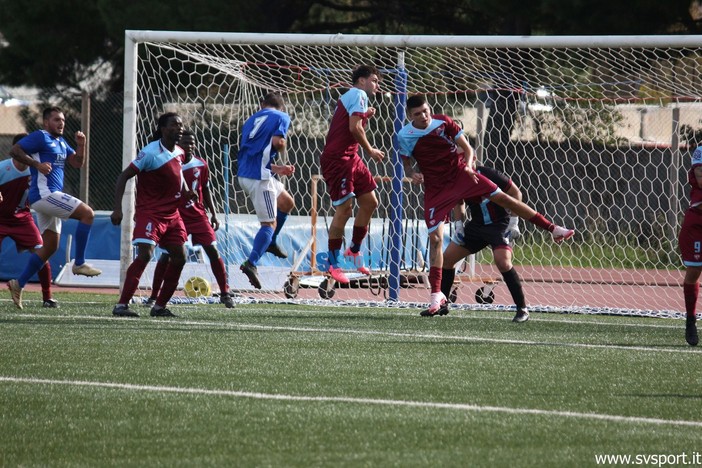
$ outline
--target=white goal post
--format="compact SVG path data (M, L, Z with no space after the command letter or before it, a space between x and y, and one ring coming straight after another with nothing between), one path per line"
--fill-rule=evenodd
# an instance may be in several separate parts
M328 35L191 32L130 30L125 32L125 65L123 163L125 168L147 142L159 113L177 111L197 137L199 154L207 159L212 173L212 189L223 224L217 239L230 275L229 286L250 298L268 300L329 298L372 303L375 295L401 305L427 301L426 278L428 258L420 189L402 182L402 165L395 150L394 135L405 122L405 98L412 93L426 93L435 113L446 113L460 123L478 153L480 162L505 172L520 186L526 202L558 223L578 230L574 240L557 246L542 232L522 220L522 235L514 249L514 265L522 278L530 309L541 310L678 316L683 309L680 264L676 238L687 199L686 172L702 112L702 42L700 36L665 36L549 37ZM388 154L385 164L364 159L378 178L380 207L372 222L365 252L374 274L370 281L359 277L348 289L333 291L317 266L326 250L326 229L332 213L319 168L319 157L337 98L349 87L352 68L363 63L375 64L384 74L380 93L370 99L379 112L366 128L370 141ZM267 281L263 291L253 290L237 267L247 256L258 225L250 204L236 181L236 155L241 124L258 108L259 99L269 89L283 92L292 121L286 156L298 171L284 182L297 203L279 238L290 256L286 261L264 256L259 267ZM463 266L457 277L456 306L470 308L481 298L499 309L513 304L487 249ZM134 190L132 181L124 196L120 262L122 278L133 257L131 242Z

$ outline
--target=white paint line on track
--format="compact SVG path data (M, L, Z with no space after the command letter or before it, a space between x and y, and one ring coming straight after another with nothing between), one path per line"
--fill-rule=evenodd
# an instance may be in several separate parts
M451 335L416 333L386 332L387 331L333 328L280 326L184 320L180 319L170 320L148 318L134 319L99 316L40 316L28 314L17 314L13 317L29 318L81 320L114 321L133 324L146 321L165 326L177 326L188 325L206 328L223 328L249 330L276 331L290 331L306 333L333 333L355 335L386 336L400 338L438 340L447 340L471 342L537 346L548 346L578 348L612 350L637 351L659 353L673 353L702 354L702 349L692 349L686 346L672 348L636 346L557 342L492 338L463 335Z
M106 382L76 381L0 376L0 382L45 385L58 385L103 388L152 392L220 396L266 400L289 401L342 403L366 405L376 405L442 409L473 412L490 412L507 414L530 415L584 419L614 422L698 427L702 428L702 421L676 420L629 416L623 416L595 413L582 413L570 411L565 411L473 405L469 404L362 398L273 394L228 390L142 385Z

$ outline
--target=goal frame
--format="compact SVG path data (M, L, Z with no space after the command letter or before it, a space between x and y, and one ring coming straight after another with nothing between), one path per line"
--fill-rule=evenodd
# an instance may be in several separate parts
M307 34L251 33L195 32L137 30L125 30L125 39L123 148L122 155L123 168L127 166L137 155L137 83L138 45L151 42L270 45L279 44L342 47L420 47L513 48L572 48L683 47L700 47L700 36L686 35L639 36L480 36L402 35ZM400 248L403 216L402 209L403 192L402 187L403 167L395 144L389 157L394 171L391 196L392 207L389 218L390 246L390 259L388 283L388 299L394 302L400 300ZM129 180L122 202L123 218L121 229L120 256L120 288L124 281L126 270L134 257L131 242L135 193L135 180ZM407 76L403 74L404 67L403 52L398 52L396 73L397 77L394 84L395 133L404 125Z

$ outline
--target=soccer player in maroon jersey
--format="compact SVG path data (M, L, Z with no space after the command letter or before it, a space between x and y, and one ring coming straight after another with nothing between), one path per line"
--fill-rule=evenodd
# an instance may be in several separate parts
M31 174L27 166L14 159L10 158L0 162L0 192L5 194L5 199L0 197L0 235L0 244L5 237L10 237L15 243L18 252L23 251L34 252L43 247L43 240L30 212L27 196ZM52 308L58 308L58 302L51 297L51 268L48 260L41 267L37 273L41 285L43 300L43 307ZM13 145L28 134L24 133L15 136L12 143ZM21 297L19 301L15 303L18 308L23 308Z
M220 289L220 301L228 308L234 307L234 303L230 295L225 266L223 261L218 252L215 232L219 227L219 222L216 216L216 211L209 187L209 168L207 162L195 154L195 135L189 131L185 131L177 144L184 150L183 163L183 175L187 187L191 188L198 196L196 200L184 201L178 209L185 225L187 233L192 236L192 244L202 246L210 261L211 268ZM163 253L159 259L155 268L151 295L145 304L151 306L156 302L168 264L169 258L168 253ZM212 214L208 219L207 210Z
M384 152L372 146L366 137L365 128L368 120L375 115L376 109L368 106L368 98L379 90L380 72L373 66L361 65L352 72L352 88L342 95L338 101L330 126L320 161L321 170L335 211L329 229L328 251L329 271L332 278L341 284L350 282L338 264L346 223L353 213L353 197L358 202L358 208L354 222L351 246L345 251L344 256L353 258L358 271L364 274L370 274L369 270L364 264L360 250L362 242L368 231L368 225L378 203L375 191L377 186L368 168L358 153L359 144L368 156L377 161L382 161L385 156Z
M530 207L502 192L495 183L474 171L474 152L460 127L448 116L432 114L425 97L418 94L408 98L406 106L410 122L398 132L399 151L402 158L406 176L417 184L424 184L425 196L424 200L425 220L429 233L430 273L431 301L426 315L436 315L448 301L440 289L443 261L442 245L443 241L443 225L446 217L460 200L478 197L484 197L539 227L552 233L553 240L558 243L573 236L574 231L555 225ZM413 161L420 170L415 172Z
M176 317L166 306L177 287L181 272L186 260L184 245L187 239L186 230L178 209L183 199L191 199L195 195L183 184L182 164L183 150L176 144L183 134L183 121L176 113L170 112L160 116L151 142L140 151L137 157L118 177L115 187L114 208L110 218L114 225L119 225L123 219L122 200L127 181L138 174L136 190L135 225L133 233L133 242L137 247L137 256L128 268L119 301L113 309L113 315L120 317L138 317L139 315L128 307L129 303L138 287L140 278L152 256L156 245L167 251L170 257L164 276L163 286L149 314L154 317Z
M688 181L691 187L690 198L690 205L685 214L678 240L685 269L683 288L686 313L686 332L685 337L688 344L695 347L699 341L696 323L696 309L699 292L699 279L702 272L702 145L693 152L692 159L692 166L688 174Z

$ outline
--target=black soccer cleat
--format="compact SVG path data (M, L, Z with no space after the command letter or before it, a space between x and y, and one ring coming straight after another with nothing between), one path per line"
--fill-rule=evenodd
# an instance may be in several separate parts
M527 310L528 309L518 309L512 321L516 323L521 323L525 322L529 320L529 314Z
M271 253L275 256L279 258L284 259L288 257L288 256L287 252L275 243L271 243L268 247L266 251L266 252Z
M165 308L159 308L153 307L150 312L150 316L153 317L177 317L177 315L173 314L169 309Z
M434 313L430 312L430 309L426 309L420 312L420 316L427 317L440 316L444 316L449 314L449 309L448 304L444 304L435 312Z
M259 278L256 266L251 264L247 259L245 262L241 264L240 269L248 278L252 286L254 286L257 290L262 288L261 282Z
M44 301L42 307L45 308L59 308L59 304L55 299L51 298Z
M139 314L130 309L127 305L116 305L113 309L112 314L117 317L139 317Z
M228 293L221 293L220 296L220 303L224 304L226 308L234 308L234 302L230 294Z
M699 341L698 333L696 325L696 316L688 316L686 319L686 327L685 338L687 342L690 346L697 346Z

